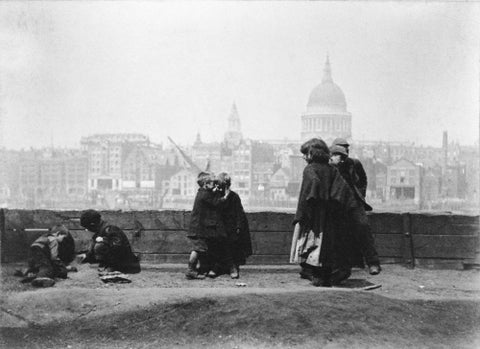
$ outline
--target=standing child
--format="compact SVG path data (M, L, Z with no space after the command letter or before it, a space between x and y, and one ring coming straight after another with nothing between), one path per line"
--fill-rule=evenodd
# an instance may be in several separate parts
M376 250L373 235L367 219L366 211L371 211L372 207L365 201L365 195L367 183L365 172L361 164L357 159L353 159L349 157L348 148L348 143L344 140L340 138L335 140L330 149L332 156L330 161L332 165L336 166L341 175L350 187L358 204L350 213L346 221L347 228L351 230L353 239L355 243L354 245L361 254L354 257L361 263L353 263L362 266L364 257L370 274L375 275L379 274L381 270L379 256Z
M192 243L192 249L189 260L186 275L187 279L199 279L204 278L209 269L207 258L207 253L216 240L226 237L225 228L219 211L228 194L224 195L213 191L214 185L214 178L213 174L206 172L201 172L198 176L197 181L199 188L196 196L191 214L190 228L187 236Z
M328 165L330 156L328 147L322 139L314 138L303 144L300 150L304 155L307 165L304 170L297 208L294 220L294 236L292 240L291 257L291 262L299 262L302 268L301 276L310 278L313 286L330 286L341 281L336 275L332 275L332 272L337 265L345 260L347 251L343 248L344 237L343 232L340 228L341 221L339 217L353 209L356 204L352 191L335 167ZM343 275L344 280L350 275Z
M246 258L252 254L251 240L248 221L239 196L236 192L230 190L231 182L231 177L226 173L222 172L217 177L219 187L223 189L227 193L228 191L228 197L221 211L226 230L227 235L225 252L227 256L223 258L224 266L230 274L233 279L239 278L239 266L246 264Z

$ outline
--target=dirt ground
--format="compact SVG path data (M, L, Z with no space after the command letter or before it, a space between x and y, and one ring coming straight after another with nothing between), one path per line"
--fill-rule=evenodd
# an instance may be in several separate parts
M399 265L384 265L381 275L371 277L363 270L356 270L344 288L314 288L308 281L299 278L297 266L248 266L242 269L240 280L233 280L226 275L215 279L187 281L183 275L184 267L176 265L146 266L140 274L131 275L132 284L105 284L99 279L95 266L81 265L77 273L70 273L68 280L59 280L53 288L37 289L28 284L22 284L11 274L19 265L10 264L1 266L0 333L0 348L287 348L480 348L480 272L476 270L452 270L408 269ZM354 287L369 284L382 284L379 289L364 291Z

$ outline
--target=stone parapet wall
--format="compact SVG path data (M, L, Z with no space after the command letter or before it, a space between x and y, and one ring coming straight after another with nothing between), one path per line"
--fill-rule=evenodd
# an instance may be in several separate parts
M430 214L420 213L381 213L375 212L369 214L369 221L375 237L378 252L384 262L404 263L408 265L422 265L436 267L460 268L463 262L472 263L479 254L479 216L456 215L447 213ZM102 215L105 220L122 228L129 238L135 253L140 255L142 263L186 263L190 249L190 243L186 237L190 216L190 211L102 211ZM20 210L12 210L2 209L0 213L1 243L1 263L25 261L28 257L29 245L48 228L56 224L63 224L69 228L76 241L77 252L87 251L92 233L85 231L79 224L80 211ZM262 212L247 213L252 235L253 255L248 259L248 264L288 264L292 230L293 215L288 213Z

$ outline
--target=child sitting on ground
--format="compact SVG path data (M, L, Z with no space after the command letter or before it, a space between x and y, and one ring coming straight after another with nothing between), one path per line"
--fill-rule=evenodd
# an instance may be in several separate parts
M28 269L24 271L16 271L15 276L24 276L23 283L29 282L36 287L49 287L55 284L55 278L61 278L66 279L68 271L76 271L76 268L67 265L72 262L75 257L75 244L72 236L66 227L62 225L56 225L50 229L48 233L42 235L34 241L30 247L30 255L28 263Z

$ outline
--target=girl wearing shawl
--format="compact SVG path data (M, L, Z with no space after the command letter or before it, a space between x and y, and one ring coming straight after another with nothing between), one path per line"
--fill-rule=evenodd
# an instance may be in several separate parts
M295 228L291 252L291 262L299 262L302 267L301 277L311 278L313 286L332 286L332 270L346 259L345 240L342 236L342 230L340 226L342 215L357 205L354 195L349 186L334 167L329 165L329 149L323 140L315 138L303 143L301 150L308 164L304 169L297 209L294 221Z
M239 265L246 265L246 258L252 254L252 250L251 239L247 217L238 194L230 189L231 183L231 176L222 171L217 177L218 184L221 191L228 191L228 196L221 210L221 216L226 229L227 237L224 250L229 256L225 259L229 264L225 265L229 270L231 278L235 279L239 278Z

